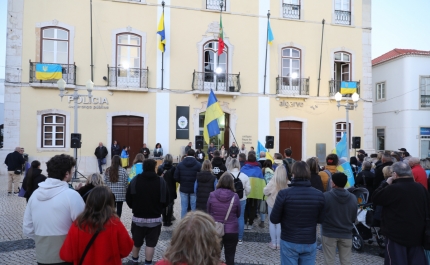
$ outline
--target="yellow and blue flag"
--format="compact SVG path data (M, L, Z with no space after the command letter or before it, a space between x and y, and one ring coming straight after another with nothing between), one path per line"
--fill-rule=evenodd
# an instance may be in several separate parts
M251 191L249 195L247 195L247 198L254 199L260 199L260 200L264 198L263 189L264 189L266 185L266 181L259 166L254 166L249 164L245 164L241 169L240 172L244 173L245 174L249 177L249 182L251 186Z
M268 44L272 44L272 43L274 39L274 37L271 29L270 22L269 20L268 25Z
M342 137L340 141L336 144L335 152L334 153L340 158L344 157L345 159L347 156L348 149L347 146L347 133L345 132Z
M340 172L344 173L347 177L347 184L345 185L345 189L349 188L354 186L355 182L353 172L351 166L349 162L344 162L344 163L338 166L337 165L337 170Z
M267 150L262 144L259 140L258 142L257 148L257 152L256 154L258 161L260 158L260 152L262 151L266 153L266 159L271 160L273 164L274 160L273 158Z
M204 128L203 135L206 143L209 144L210 138L221 133L218 125L218 120L216 120L224 115L224 114L215 95L211 89L209 96L205 115Z
M162 14L158 25L157 34L160 35L160 38L158 43L158 47L160 51L164 53L165 51L165 47L166 43L165 34L164 15L164 11Z
M357 82L355 82L341 81L341 85L340 92L342 94L352 94L356 93L357 89Z
M45 64L40 63L36 64L36 79L40 80L44 80L61 79L62 77L62 66L58 64Z

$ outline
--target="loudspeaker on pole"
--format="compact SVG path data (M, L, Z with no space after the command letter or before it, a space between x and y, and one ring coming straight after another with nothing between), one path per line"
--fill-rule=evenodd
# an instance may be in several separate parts
M71 148L81 148L81 134L79 133L71 133Z
M266 136L266 139L265 148L269 149L273 149L274 147L274 136Z
M360 149L361 147L360 148L361 144L361 137L352 137L352 148L356 149Z

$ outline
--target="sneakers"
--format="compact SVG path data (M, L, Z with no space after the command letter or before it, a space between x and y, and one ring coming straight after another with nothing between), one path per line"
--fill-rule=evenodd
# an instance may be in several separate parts
M17 196L20 194L18 192L14 192L14 195Z
M240 246L243 242L244 241L240 239L239 241L238 239L238 243Z
M137 265L140 263L137 261L135 261L131 259L127 261L129 262L125 263L128 265Z
M273 249L271 250L276 250L277 248L278 247L270 242L269 244L269 248Z
M264 222L262 222L264 221L260 222L259 226L260 228L264 228L265 226Z

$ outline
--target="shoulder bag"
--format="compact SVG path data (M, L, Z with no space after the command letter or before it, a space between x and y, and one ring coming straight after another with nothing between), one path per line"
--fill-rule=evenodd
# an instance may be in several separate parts
M86 255L89 249L94 242L100 231L96 231L96 233L94 234L89 242L86 247L80 259L79 264L80 265L82 265Z
M220 222L215 222L215 228L217 232L220 237L224 236L224 223ZM224 220L224 222L226 222L228 218L232 208L234 201L234 195L233 197L228 210L226 216Z

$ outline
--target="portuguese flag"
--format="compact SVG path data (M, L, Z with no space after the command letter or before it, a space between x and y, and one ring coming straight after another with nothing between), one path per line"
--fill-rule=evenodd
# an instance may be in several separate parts
M222 17L220 14L220 27L219 32L218 49L218 56L220 56L223 52L223 51L225 44L223 38L223 30L222 21Z

